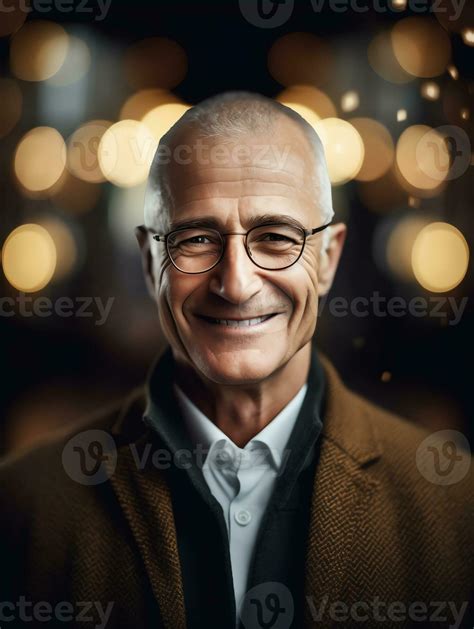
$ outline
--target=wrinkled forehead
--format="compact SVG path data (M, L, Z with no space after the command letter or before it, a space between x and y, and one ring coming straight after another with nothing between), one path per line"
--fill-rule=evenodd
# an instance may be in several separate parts
M264 133L242 133L225 136L202 137L196 130L179 133L170 146L171 156L168 169L168 181L175 208L203 199L216 197L225 198L258 195L298 197L300 202L311 202L314 189L314 178L316 170L315 156L308 140L296 124L286 125L277 124L272 130Z

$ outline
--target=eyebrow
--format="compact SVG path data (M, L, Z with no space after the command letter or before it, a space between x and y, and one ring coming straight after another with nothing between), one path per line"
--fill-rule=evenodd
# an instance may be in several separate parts
M306 229L299 221L290 215L282 214L267 214L257 215L245 221L248 230L255 226L272 224L273 223L285 223L304 230ZM198 227L216 229L218 230L222 228L221 223L213 216L205 216L194 219L175 221L171 223L170 230L173 231L178 229Z

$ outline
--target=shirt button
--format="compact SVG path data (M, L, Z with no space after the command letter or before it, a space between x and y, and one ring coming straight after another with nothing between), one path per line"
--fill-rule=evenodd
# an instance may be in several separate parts
M251 514L248 510L244 509L235 513L234 517L237 523L242 526L245 526L249 524L251 520Z

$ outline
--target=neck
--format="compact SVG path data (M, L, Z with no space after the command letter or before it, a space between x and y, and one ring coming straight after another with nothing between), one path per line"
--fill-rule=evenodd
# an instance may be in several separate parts
M198 408L239 447L243 447L265 427L295 396L307 380L311 357L311 343L309 342L301 349L282 367L265 380L256 384L239 386L217 384L203 377L187 364L177 362L175 377L178 385Z

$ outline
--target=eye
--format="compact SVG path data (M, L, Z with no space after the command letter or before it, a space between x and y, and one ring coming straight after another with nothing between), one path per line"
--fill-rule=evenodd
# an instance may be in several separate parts
M179 244L209 244L211 241L209 237L205 235L197 235L199 236L194 236L190 238L184 240Z
M292 242L292 239L282 234L276 233L267 233L262 235L259 239L264 241L277 242Z

